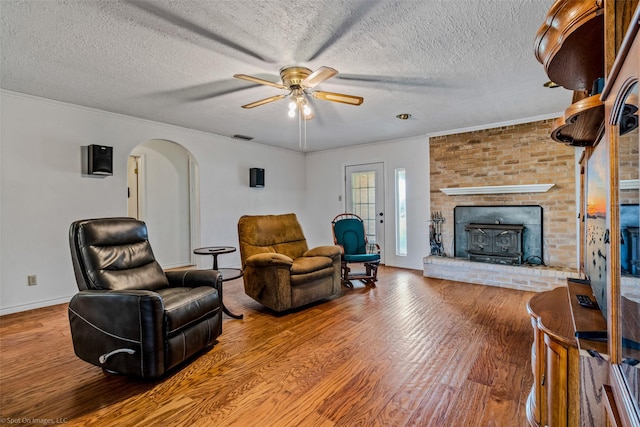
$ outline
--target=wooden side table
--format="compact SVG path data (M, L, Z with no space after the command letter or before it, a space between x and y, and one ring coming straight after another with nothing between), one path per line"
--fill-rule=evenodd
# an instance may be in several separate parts
M243 273L241 269L233 268L218 268L218 261L217 259L218 255L230 253L237 251L235 247L227 246L214 246L208 247L198 248L194 250L194 254L201 255L211 255L213 258L213 270L219 271L222 277L222 283L242 277ZM224 303L222 293L220 296L224 313L233 318L238 319L242 319L244 314L235 314L228 309Z

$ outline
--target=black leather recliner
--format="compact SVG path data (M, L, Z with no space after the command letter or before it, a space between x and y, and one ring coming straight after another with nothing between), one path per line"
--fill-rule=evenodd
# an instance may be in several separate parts
M71 225L69 238L74 271L80 292L73 297L69 304L69 318L75 354L81 359L111 372L148 378L158 377L203 349L212 346L222 331L222 276L216 270L196 270L164 272L155 259L148 240L147 228L144 222L130 218L104 218L76 221Z

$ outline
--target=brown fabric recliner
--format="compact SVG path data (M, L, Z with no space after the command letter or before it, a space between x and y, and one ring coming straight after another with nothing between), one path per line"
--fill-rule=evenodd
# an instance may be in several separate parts
M304 234L295 213L278 215L241 216L238 223L239 245L242 264L245 293L252 298L274 311L279 312L302 306L341 293L341 272L340 250L338 246L320 246L309 250Z

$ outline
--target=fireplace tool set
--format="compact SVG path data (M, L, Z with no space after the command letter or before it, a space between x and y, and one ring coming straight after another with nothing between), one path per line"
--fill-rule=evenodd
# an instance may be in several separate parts
M431 255L446 256L443 245L442 238L442 224L445 220L441 212L433 212L431 216L430 233L430 237Z

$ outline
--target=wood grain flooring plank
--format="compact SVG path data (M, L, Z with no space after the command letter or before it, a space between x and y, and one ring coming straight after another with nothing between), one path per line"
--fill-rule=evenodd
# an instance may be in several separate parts
M480 421L482 418L490 393L490 387L485 385L468 381L457 390L454 401L443 418L443 425L449 426L466 427L474 427L482 425ZM506 427L510 424L504 424Z
M457 397L458 390L449 386L442 384L435 384L419 403L416 410L412 412L411 416L404 425L409 426L441 426L450 425L447 420L449 412L449 408Z
M490 334L487 334L484 341L475 356L474 361L469 370L467 377L468 380L481 384L491 386L497 373L498 367L498 361L496 358L494 353L495 345L490 338Z

